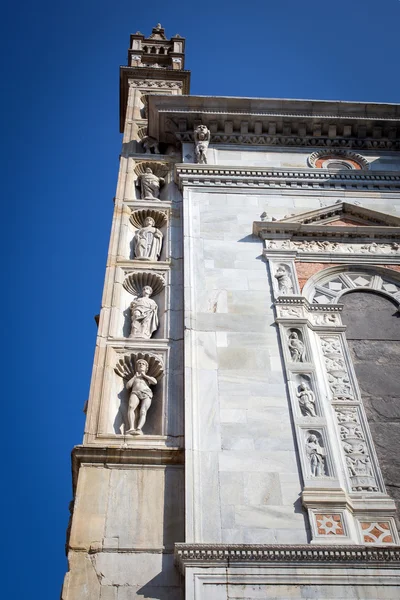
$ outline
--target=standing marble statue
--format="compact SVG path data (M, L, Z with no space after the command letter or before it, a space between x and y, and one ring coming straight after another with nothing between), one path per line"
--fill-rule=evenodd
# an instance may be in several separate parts
M304 362L305 352L305 348L304 343L300 339L296 331L292 331L289 336L288 341L289 350L292 358L293 362Z
M160 230L155 227L155 220L151 217L147 217L144 222L144 227L137 230L134 239L134 253L135 259L153 261L157 261L160 255L162 246L163 235Z
M310 469L312 477L323 477L325 474L325 460L326 452L321 446L315 434L308 435L306 442L306 450L310 463Z
M195 152L196 162L200 164L207 164L207 151L210 140L210 132L208 128L204 125L198 125L194 131Z
M306 416L316 417L315 404L315 394L305 382L302 382L299 387L299 392L297 395L302 413Z
M149 286L145 286L142 291L142 296L134 299L130 304L131 318L131 333L129 337L139 339L150 339L154 331L156 331L159 323L158 318L158 307L155 301L150 298L154 290Z
M137 184L140 188L141 194L141 199L151 199L149 200L159 199L161 185L163 185L165 181L164 178L159 177L155 175L150 167L147 167L144 173L138 177Z
M293 294L293 286L291 278L285 266L280 264L277 270L276 269L275 278L277 279L279 292L280 292L284 295Z
M146 421L147 412L150 407L152 402L153 394L150 385L156 385L157 381L154 377L147 376L149 366L147 361L143 359L138 359L135 364L135 374L126 384L127 389L130 390L130 394L128 408L128 418L129 428L125 433L133 435L143 435L142 429ZM135 428L135 412L140 403L139 416L137 425Z

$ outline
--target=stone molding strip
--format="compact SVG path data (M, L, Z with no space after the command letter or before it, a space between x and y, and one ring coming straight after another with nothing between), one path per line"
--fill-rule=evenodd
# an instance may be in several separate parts
M332 139L328 136L316 137L311 135L307 136L289 135L269 135L267 134L257 135L253 133L242 134L244 133L228 134L220 132L212 134L212 144L274 146L321 148L334 151L338 149L371 150L390 150L395 151L400 149L400 141L395 139L375 139L341 138ZM189 131L184 133L176 132L175 136L179 142L193 142L193 133Z
M335 565L378 566L382 568L391 568L395 566L400 566L400 546L394 546L382 548L363 546L334 546L288 545L214 544L194 544L176 543L175 548L175 563L183 574L186 567L227 567L237 564L241 566L266 565L277 563L289 565L320 565L327 562L331 566Z
M175 179L180 189L185 185L221 187L253 187L257 188L318 189L324 188L333 189L341 189L369 191L377 190L393 192L400 192L400 175L381 171L373 173L362 171L348 171L344 173L336 173L321 169L277 169L249 167L245 169L239 169L227 166L223 166L183 164L178 164L175 168Z
M84 446L80 445L74 447L71 454L72 464L73 489L75 493L79 470L82 464L89 464L106 466L117 465L184 465L184 450L181 448L167 448L163 449L141 448L129 446L125 448Z

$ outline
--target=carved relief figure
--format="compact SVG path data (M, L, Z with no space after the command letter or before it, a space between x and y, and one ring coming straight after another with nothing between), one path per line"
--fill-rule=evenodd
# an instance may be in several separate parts
M279 291L284 295L293 294L293 284L289 273L287 269L284 265L279 265L274 276L277 279Z
M299 402L301 410L304 416L316 417L315 404L315 395L314 393L307 384L308 383L302 382L299 387L299 391L296 396L299 398Z
M143 435L142 429L146 421L147 412L151 405L153 394L150 385L156 385L157 381L155 378L147 375L149 365L145 359L140 359L136 361L135 367L136 371L134 375L125 385L130 392L128 411L128 418L129 428L126 434L137 435ZM135 411L140 404L138 424L135 428Z
M330 386L330 388L336 400L343 401L349 400L353 400L353 395L351 385L349 380L347 374L338 375L334 375L328 372L328 379Z
M150 298L154 290L149 286L145 286L142 291L142 297L138 297L133 300L130 305L131 315L131 333L129 337L139 339L150 339L153 333L158 327L158 307L155 301Z
M292 330L289 335L288 339L288 343L289 349L293 362L304 362L305 354L305 347L297 332Z
M196 162L200 164L207 164L207 151L210 140L210 132L208 128L204 125L198 125L194 131L195 152Z
M163 235L160 230L155 227L155 220L151 217L147 217L144 222L144 226L136 232L134 240L134 254L136 259L158 261L161 252Z
M160 191L160 186L163 185L165 181L164 178L158 177L154 174L151 168L147 167L142 175L140 175L137 181L137 185L140 185L141 199L151 199L149 200L159 199Z
M311 475L314 477L323 477L325 474L325 459L326 453L324 448L320 444L316 435L312 434L307 437L306 444L306 450L308 458L309 458Z
M325 313L321 314L318 314L314 315L314 323L317 325L332 325L337 323L337 318L336 314L330 313Z
M329 354L341 354L341 345L339 340L334 338L321 338L321 342L324 355Z
M328 371L343 371L346 369L344 361L340 358L330 358L326 357L325 360L326 367Z
M145 136L141 141L146 154L151 154L152 152L155 154L160 154L158 143L158 141L154 138L150 136Z
M285 307L280 307L280 316L283 317L294 317L298 318L302 317L302 309L299 307L289 307L283 306Z

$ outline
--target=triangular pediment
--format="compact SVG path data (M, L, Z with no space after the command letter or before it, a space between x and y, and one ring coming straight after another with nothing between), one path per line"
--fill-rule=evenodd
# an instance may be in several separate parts
M279 220L274 219L270 220L265 212L261 221L253 222L253 233L265 239L276 236L313 237L319 236L323 238L332 237L368 239L370 237L390 239L400 243L400 218L393 215L368 209L361 206L345 202L338 203L315 210L302 213L289 215Z
M351 227L358 226L400 227L400 218L395 216L365 208L360 206L344 202L337 202L339 203L312 211L288 216L278 221L281 223L300 223L306 225L318 225Z

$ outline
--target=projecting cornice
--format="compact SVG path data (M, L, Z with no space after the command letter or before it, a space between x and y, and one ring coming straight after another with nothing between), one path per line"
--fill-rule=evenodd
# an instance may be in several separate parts
M229 144L275 146L304 146L317 149L324 148L376 149L385 150L400 150L400 104L388 104L272 99L181 96L168 97L154 96L149 99L149 135L167 143L193 141L193 130L200 123L207 125L211 133L211 144Z
M318 566L350 565L367 566L377 565L381 568L387 568L400 565L400 549L397 545L390 548L382 548L362 546L343 546L276 545L226 544L192 544L176 543L175 548L175 562L183 574L186 567L228 567L239 566L244 567L265 566L277 564L304 567L313 565Z
M141 67L120 66L120 131L123 132L124 127L130 81L134 86L136 81L138 87L148 87L152 89L162 89L162 82L165 82L165 88L169 88L179 87L183 94L188 94L190 89L190 71L182 70L175 70L168 68L155 68L140 66Z
M353 170L355 171L332 172L321 169L276 169L255 167L237 168L228 166L210 165L202 165L185 163L176 165L175 170L176 183L181 187L186 186L202 186L235 188L239 187L299 190L325 190L373 191L400 192L400 175L396 175L392 172L366 171Z

